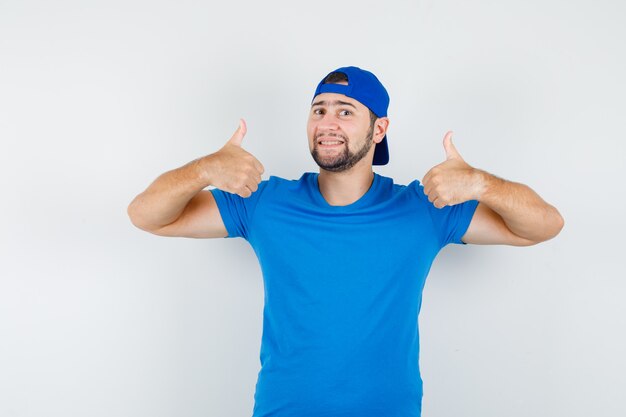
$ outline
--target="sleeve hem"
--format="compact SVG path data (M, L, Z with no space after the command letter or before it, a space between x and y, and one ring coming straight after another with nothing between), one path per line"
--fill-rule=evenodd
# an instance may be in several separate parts
M232 238L237 236L236 230L237 230L236 226L232 220L228 212L228 207L227 203L224 198L223 192L212 192L215 190L210 190L215 200L223 222L228 234L228 235L223 238Z
M455 238L455 243L461 244L463 245L467 245L467 243L462 241L462 237L464 236L467 231L472 220L477 207L479 203L477 200L469 200L466 204L465 211L464 209L465 214L461 223L458 229L458 234Z

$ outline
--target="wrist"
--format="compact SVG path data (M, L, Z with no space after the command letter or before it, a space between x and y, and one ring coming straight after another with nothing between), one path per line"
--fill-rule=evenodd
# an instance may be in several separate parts
M483 201L487 192L490 187L492 182L491 175L484 171L479 169L475 169L473 174L475 187L474 188L474 200Z
M475 199L481 202L485 202L493 192L504 180L489 173L485 171L479 169L475 169L475 185L476 183Z
M195 177L200 183L204 189L208 186L213 185L213 154L211 154L191 161L190 165Z

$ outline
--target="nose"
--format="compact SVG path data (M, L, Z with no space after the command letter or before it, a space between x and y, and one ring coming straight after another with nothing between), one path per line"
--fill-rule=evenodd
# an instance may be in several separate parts
M321 130L327 129L328 130L338 130L339 128L338 118L336 116L333 112L326 112L323 116L318 122L318 129Z

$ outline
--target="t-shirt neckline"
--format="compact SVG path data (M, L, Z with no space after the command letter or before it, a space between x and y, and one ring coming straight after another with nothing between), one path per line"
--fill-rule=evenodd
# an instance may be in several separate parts
M339 206L330 205L323 196L319 187L318 176L319 178L319 173L314 173L311 176L311 185L314 197L317 203L326 209L338 211L349 211L362 206L366 204L373 199L377 192L380 181L380 176L374 172L374 177L369 189L357 200L351 204Z

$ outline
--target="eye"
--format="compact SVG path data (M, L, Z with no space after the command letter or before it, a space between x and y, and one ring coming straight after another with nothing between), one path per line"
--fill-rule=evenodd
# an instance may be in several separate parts
M319 108L315 109L313 111L314 114L321 114L323 113L323 109Z
M352 114L352 112L348 110L344 110L340 111L341 116L342 115L347 115L345 116Z

